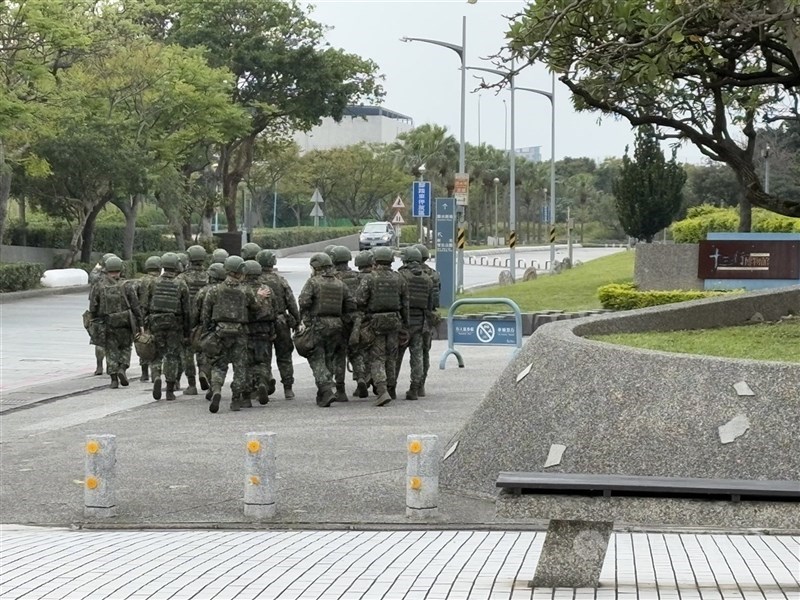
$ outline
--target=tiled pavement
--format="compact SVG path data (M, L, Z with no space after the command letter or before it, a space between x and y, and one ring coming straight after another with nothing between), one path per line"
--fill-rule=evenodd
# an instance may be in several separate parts
M0 533L0 597L4 599L188 599L209 600L267 598L405 599L438 600L471 598L494 599L704 599L800 599L800 537L740 535L616 533L597 589L528 589L525 584L534 571L543 539L542 532L430 531L73 531L4 527Z

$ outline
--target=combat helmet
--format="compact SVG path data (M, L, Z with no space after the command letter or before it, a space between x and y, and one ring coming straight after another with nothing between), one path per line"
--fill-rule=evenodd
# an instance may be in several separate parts
M147 258L144 265L144 271L160 270L162 267L161 261L161 257L155 255Z
M365 250L358 253L354 259L354 263L357 268L361 268L369 266L374 264L374 257L372 252L368 250Z
M242 246L241 250L240 255L244 260L254 260L257 254L261 251L261 247L257 244L253 242L248 242Z
M331 252L331 257L334 264L349 263L352 258L352 253L347 247L343 246L335 246Z
M330 245L325 246L323 252L330 257L332 257L332 254L333 250L336 246L332 244L328 244Z
M210 281L215 281L219 282L223 281L226 277L226 272L224 267L222 263L212 263L209 267L207 271Z
M161 258L161 265L164 270L176 271L180 271L180 259L178 254L172 252L168 252L163 254Z
M422 262L426 261L430 258L430 254L428 248L423 244L417 243L413 247L420 251Z
M256 259L263 268L271 268L275 266L276 262L276 257L273 251L267 249L263 249L256 255Z
M187 250L188 257L190 262L193 263L204 262L206 258L207 254L205 248L200 245L191 245Z
M332 261L329 255L325 253L315 253L310 259L309 263L312 268L316 269L320 269L326 267L332 267L333 265Z
M388 247L378 247L373 250L374 259L376 263L391 264L394 260L394 254L392 249Z
M221 248L216 248L212 253L212 263L224 264L225 260L228 258L229 254L225 249Z
M225 271L230 274L236 274L242 272L243 266L245 261L239 256L230 256L225 260L224 265Z
M107 260L112 257L116 257L117 256L113 253L105 253L101 258L99 262L100 262L101 267L105 267Z
M262 268L260 264L255 260L244 260L244 267L243 271L246 276L260 276L262 272Z
M107 273L116 272L121 272L123 269L123 261L117 255L113 255L106 259L105 264L105 269Z
M421 252L415 247L411 246L404 249L403 258L404 263L412 262L422 262L422 257Z

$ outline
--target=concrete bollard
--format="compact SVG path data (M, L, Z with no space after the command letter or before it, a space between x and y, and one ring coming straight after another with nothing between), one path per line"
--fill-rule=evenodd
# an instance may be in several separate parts
M244 516L256 519L267 519L275 517L276 513L275 494L276 465L276 434L272 432L252 432L246 434L245 467Z
M88 517L108 518L117 516L117 510L115 490L116 435L87 435L85 447L84 515Z
M406 517L429 517L438 515L438 489L440 462L440 454L438 436L434 435L407 435L407 452L408 456L407 467L406 494Z

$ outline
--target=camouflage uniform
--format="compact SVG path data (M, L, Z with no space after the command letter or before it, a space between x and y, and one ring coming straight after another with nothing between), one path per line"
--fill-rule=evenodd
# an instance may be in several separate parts
M318 253L311 257L311 264L315 271L304 286L299 297L299 309L304 326L312 328L315 344L313 352L308 360L315 378L317 389L317 405L327 408L335 399L332 386L337 356L344 352L342 332L344 319L349 319L355 309L355 302L346 285L335 277L330 259L326 254Z
M248 345L248 372L249 382L248 389L243 391L240 406L247 408L252 407L250 392L254 388L257 392L259 404L267 404L269 400L268 396L275 392L275 386L271 371L271 349L275 326L275 314L273 297L271 289L260 281L261 273L261 265L254 260L246 260L245 265L245 284L255 292L262 289L267 293L262 295L265 299L263 303L265 308L259 315L251 317L247 327Z
M190 308L191 334L198 326L199 315L195 311L195 300L199 291L209 283L208 275L204 267L205 251L201 246L193 246L188 249L190 261L188 268L177 277L187 284L190 298ZM183 370L187 377L188 384L183 395L197 395L197 370L195 366L195 349L190 342L182 347L182 360ZM202 258L197 259L193 258L195 248L199 248L202 253ZM206 390L209 386L201 374L201 387ZM198 353L198 367L202 357Z
M106 253L92 269L88 274L88 282L92 287L98 283L105 284L109 280L107 279L104 265L106 260L110 257L115 255L112 253ZM105 353L103 347L99 345L95 345L96 369L94 375L103 375L103 361L105 357Z
M369 327L361 332L375 338L364 342L370 347L370 370L373 382L377 389L378 395L375 405L382 406L396 397L396 364L398 349L398 337L400 330L408 328L408 302L407 285L404 279L390 268L393 256L390 248L377 248L374 252L376 264L372 272L365 277L358 288L357 297L358 308L362 311Z
M353 325L352 319L348 318L343 322L342 343L342 351L336 356L335 371L335 380L337 401L347 402L348 398L345 387L345 379L348 360L352 365L355 353L349 346L349 340ZM335 276L347 286L350 293L354 298L360 282L359 274L348 266L351 256L350 250L342 246L337 246L332 250Z
M357 311L354 321L353 329L355 333L351 335L349 347L353 372L353 378L357 383L355 395L360 398L368 398L368 385L371 381L368 360L368 348L360 340L360 330L363 325L363 315L361 311ZM374 262L371 251L362 251L355 257L355 263L358 268L357 277L359 285L365 277L373 268ZM355 290L357 295L358 285Z
M298 306L292 290L287 280L272 270L276 259L270 251L262 251L257 254L257 259L262 267L262 274L259 281L268 286L272 291L272 296L276 317L274 338L271 343L274 356L280 375L286 399L294 398L292 387L294 383L294 374L292 358L294 348L292 340L292 330L296 328L300 322Z
M178 275L179 263L176 255L167 252L162 259L164 273L156 280L149 303L147 325L155 340L156 355L151 364L151 373L153 384L153 397L158 401L161 397L161 380L162 368L167 384L166 400L174 400L175 385L182 365L182 354L190 335L191 327L191 307L188 286Z
M437 311L440 303L439 297L441 286L440 276L437 271L425 263L429 257L429 252L426 246L417 243L414 247L420 250L423 261L421 264L422 269L431 279L433 283L433 291L434 295L433 304L434 308L429 315L423 333L423 377L421 385L418 391L418 396L423 397L426 395L425 384L429 370L430 362L430 352L432 345L432 340L437 329L438 324L441 320Z
M408 284L409 310L408 348L410 355L410 387L406 394L406 400L416 400L424 377L423 354L424 343L423 334L430 329L427 324L429 315L434 308L434 285L429 276L424 273L420 263L421 255L416 249L408 248L405 263L398 271ZM406 346L402 345L399 351L397 361L397 373L399 374Z
M209 279L209 283L199 290L195 299L193 311L198 317L197 331L193 332L193 341L197 342L195 348L197 352L197 362L201 387L206 381L207 392L205 396L206 400L211 400L213 392L210 386L210 382L212 378L212 361L203 351L199 343L199 337L202 332L202 323L200 319L207 294L215 285L225 280L226 274L221 263L212 263L207 272Z
M146 273L138 281L137 290L137 294L143 319L143 323L147 323L148 309L154 285L159 276L161 271L160 262L160 257L154 256L148 258L145 267ZM149 370L150 363L140 357L140 365L142 372L140 381L145 382L150 381Z
M130 355L134 332L132 326L139 330L142 326L142 319L137 296L131 288L112 274L120 271L109 271L104 281L96 283L91 289L89 301L89 311L92 319L103 321L105 331L104 344L107 366L107 372L111 378L111 387L116 388L119 384L128 385L125 371L130 367ZM133 325L129 316L133 315Z

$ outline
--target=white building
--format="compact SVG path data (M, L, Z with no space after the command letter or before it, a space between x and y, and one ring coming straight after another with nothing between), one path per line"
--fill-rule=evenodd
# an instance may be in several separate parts
M516 149L515 152L517 157L520 157L532 162L536 163L541 162L541 146L532 146Z
M413 118L378 106L360 106L349 106L345 111L341 121L337 123L333 118L327 117L323 119L322 123L308 132L296 132L293 137L300 149L301 154L311 150L323 150L348 146L363 143L387 144L395 141L399 135L413 129Z

